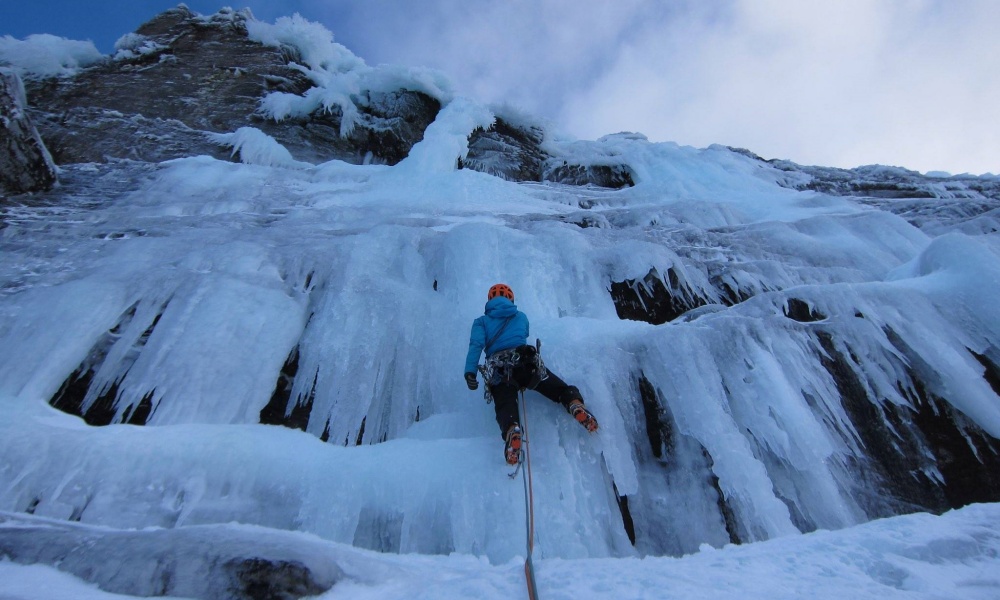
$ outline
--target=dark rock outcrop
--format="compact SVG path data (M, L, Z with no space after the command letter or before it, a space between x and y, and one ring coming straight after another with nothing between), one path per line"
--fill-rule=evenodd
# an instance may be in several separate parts
M114 344L136 316L136 306L131 306L121 317L118 323L97 341L84 360L64 382L49 402L53 407L73 415L80 416L88 425L99 426L117 422L143 426L155 408L152 401L152 393L148 394L137 403L127 406L119 413L118 407L119 380L103 388L93 385L94 378ZM160 318L162 309L134 344L130 356L133 362L148 340Z
M898 388L911 404L898 404L872 395L870 386L858 376L860 358L838 351L832 333L819 331L817 337L824 351L822 363L836 382L844 409L849 416L864 450L864 457L855 457L854 473L860 483L866 481L881 490L882 494L857 496L868 515L873 518L925 509L936 513L978 502L995 502L1000 495L1000 442L954 408L946 401L927 391L923 382L913 370L902 370Z
M789 298L786 302L784 309L784 314L789 318L796 321L804 323L809 323L821 321L828 317L817 310L807 302L797 298Z
M815 191L830 195L860 197L887 200L912 199L985 199L1000 200L1000 179L993 177L980 177L966 174L951 176L930 176L905 168L880 165L869 165L848 169L832 167L800 165L788 160L776 159L767 160L747 149L728 147L729 150L783 171L786 177L777 180L778 184L791 189Z
M295 379L298 373L299 365L299 349L297 345L292 351L280 371L272 397L268 403L260 412L260 424L279 425L304 431L307 427L314 401L315 391L308 396L305 401L292 403L292 392Z
M52 159L36 129L26 112L25 92L21 81L17 74L10 70L0 68L0 193L18 194L49 189L56 181L56 171Z
M540 127L520 127L511 124L499 116L489 130L476 129L469 138L469 151L466 159L460 163L461 167L491 174L513 182L542 181L542 165L550 156L540 148L544 133Z
M856 197L860 202L898 215L912 224L933 234L955 229L974 235L1000 232L1000 177L988 175L980 176L965 174L950 176L943 174L926 175L906 168L880 165L870 165L847 169L818 166L803 166L787 160L772 159L767 160L746 149L726 147L731 151L759 162L762 167L774 169L768 177L778 174L774 181L783 187L803 191L814 191L829 195Z
M609 165L582 165L566 159L553 156L543 148L544 130L537 125L516 125L498 116L493 126L487 130L478 129L470 135L468 156L458 166L486 173L516 182L538 182L545 181L579 186L588 185L615 189L633 186L634 182L630 169L625 164Z
M1000 198L1000 185L981 182L971 189L945 178L934 178L903 168L874 165L859 167L852 169L839 169L830 167L800 166L788 161L769 161L776 167L787 172L798 171L808 176L804 181L788 186L795 189L816 191L832 195L891 199L916 198L978 197L983 196Z
M666 277L662 277L657 269L652 267L643 279L628 279L618 282L611 282L609 291L619 319L642 321L657 325L672 321L689 311L710 304L719 304L730 306L746 299L724 286L716 290L718 298L709 298L694 289L679 277L675 267L669 267L666 273Z
M53 78L28 82L26 86L33 116L57 164L104 161L113 158L155 161L201 154L229 159L229 150L214 143L205 132L224 133L246 126L257 127L280 142L298 159L311 162L339 159L355 163L366 161L394 164L405 157L440 109L440 103L426 94L405 90L390 92L365 92L352 99L359 109L359 119L348 135L340 136L342 114L339 108L277 122L258 113L261 99L273 91L301 95L313 86L308 77L291 63L302 62L295 48L266 46L247 37L248 12L226 10L207 18L196 15L182 5L165 12L141 26L119 54L70 78Z
M572 185L594 185L599 187L612 188L616 189L635 186L630 169L625 165L584 165L572 164L565 161L549 161L543 174L543 180Z

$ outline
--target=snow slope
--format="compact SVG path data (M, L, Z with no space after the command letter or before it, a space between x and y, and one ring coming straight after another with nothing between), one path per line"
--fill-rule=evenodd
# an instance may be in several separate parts
M534 562L539 596L548 600L598 598L721 600L733 598L771 600L810 598L822 599L941 599L988 600L999 596L1000 506L975 505L940 516L917 514L881 520L834 532L822 531L743 546L705 547L700 552L676 558L614 559L547 559ZM526 597L521 557L496 566L470 556L387 555L321 540L308 535L231 524L176 529L175 534L193 540L191 559L215 556L251 543L260 554L308 555L307 561L336 574L336 584L316 598L380 599L471 598L506 600ZM106 600L141 596L109 592L49 566L0 562L0 596L8 600L66 599L81 600ZM113 538L120 552L134 557L125 573L105 569L103 587L118 590L150 588L149 572L161 567L149 557L157 552L134 535L81 526L70 527L59 522L49 526L73 529L71 535L86 536L100 548L103 537ZM0 532L38 524L36 519L0 514ZM223 576L214 579L174 584L196 595L204 589L229 583ZM100 571L99 565L78 560L68 569Z

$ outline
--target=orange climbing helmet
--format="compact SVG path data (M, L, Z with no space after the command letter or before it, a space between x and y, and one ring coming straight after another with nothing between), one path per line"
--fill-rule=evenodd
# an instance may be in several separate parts
M514 302L514 294L512 289L507 285L499 282L491 287L488 292L488 301L498 296L502 296Z

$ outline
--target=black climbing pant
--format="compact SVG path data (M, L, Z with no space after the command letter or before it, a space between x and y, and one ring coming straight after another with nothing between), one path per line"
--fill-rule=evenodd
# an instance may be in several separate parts
M510 377L488 387L493 398L496 418L503 438L509 426L519 422L518 411L518 393L520 389L531 384L531 373L519 373L516 368ZM573 400L582 400L579 390L574 386L567 384L549 369L546 378L541 380L533 389L553 401L562 404L566 409Z

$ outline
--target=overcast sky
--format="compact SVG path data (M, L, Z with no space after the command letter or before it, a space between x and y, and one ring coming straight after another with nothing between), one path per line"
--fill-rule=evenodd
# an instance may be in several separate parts
M268 22L296 12L331 29L336 39L371 64L388 63L439 68L451 78L459 92L484 102L506 102L550 120L562 131L585 140L620 131L639 131L652 139L702 147L715 143L747 148L767 158L786 158L802 164L850 167L875 163L903 166L918 170L1000 174L1000 0L554 0L236 0L234 8L250 7L257 18ZM90 39L107 54L117 38L177 2L166 0L0 0L0 33L22 38L31 33L50 33L74 39ZM227 3L191 0L186 3L195 12L211 14Z

